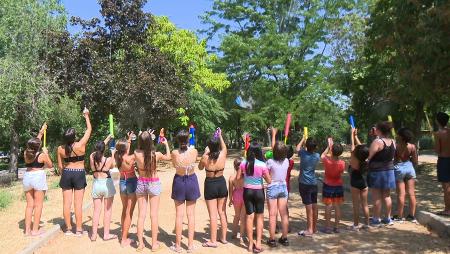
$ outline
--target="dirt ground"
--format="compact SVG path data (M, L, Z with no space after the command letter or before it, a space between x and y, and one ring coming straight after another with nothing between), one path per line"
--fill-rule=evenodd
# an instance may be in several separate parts
M345 229L351 225L352 213L351 199L350 194L346 193L346 201L343 206L342 231L338 234L319 234L312 238L306 238L298 237L296 233L306 227L306 214L297 190L297 183L298 170L293 170L293 176L291 180L292 192L289 199L290 221L292 232L289 236L290 246L269 249L266 245L262 246L270 253L307 253L320 252L343 253L390 253L394 251L398 253L450 253L450 241L439 237L429 231L423 226L410 223L396 224L394 226L372 229L368 232L353 232ZM26 247L34 239L23 237L23 217L25 206L21 185L17 185L3 190L13 192L18 198L11 206L0 212L0 233L1 237L0 245L1 253L15 253ZM97 254L108 253L135 253L136 244L126 248L121 248L118 241L103 242L100 237L95 243L91 243L87 235L79 238L65 236L61 233L35 253L93 253ZM418 175L417 191L418 209L434 212L442 208L442 196L439 185L436 181L435 164L436 157L431 156L421 157L422 165L417 169ZM173 229L175 216L174 203L170 197L172 179L175 171L170 167L161 167L159 175L163 184L163 190L161 197L159 220L159 239L163 244L165 248L158 253L170 253L169 248L175 240ZM246 253L246 249L237 242L233 241L226 245L221 245L216 249L203 248L200 244L209 238L209 217L203 197L198 200L196 207L196 218L195 253ZM55 224L63 224L62 217L62 197L60 189L55 187L49 190L47 194L48 198L44 205L42 224L46 229ZM113 209L113 216L111 226L112 233L120 234L120 215L122 207L118 193L116 194ZM90 231L92 214L92 209L88 208L83 215L85 230ZM227 179L233 173L232 160L239 154L232 154L227 163L224 173ZM147 247L150 247L150 219L148 214L145 226L145 238ZM130 238L137 240L136 233L137 207L136 208L130 233ZM90 177L83 203L91 202L90 188L92 179ZM268 214L266 208L263 240L267 240L268 232ZM233 207L227 207L229 230L234 214ZM187 248L187 219L185 218L185 227L182 247ZM203 193L204 172L199 171L197 174L199 178L201 193ZM323 207L320 203L319 210L319 227L323 225ZM52 176L49 180L49 187L56 186L57 178ZM102 236L102 217L98 233ZM348 176L345 172L346 187L348 185ZM143 253L150 253L150 249L145 249ZM319 169L318 174L324 174Z

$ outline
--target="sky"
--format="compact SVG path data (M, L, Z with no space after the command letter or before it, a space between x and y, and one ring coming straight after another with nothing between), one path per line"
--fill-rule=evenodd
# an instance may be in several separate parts
M177 27L191 30L195 32L199 29L204 28L204 26L200 21L199 16L211 8L213 1L209 0L149 0L144 9L158 16L168 16L169 18ZM88 19L100 16L98 0L61 0L70 16L78 16L84 19ZM75 33L79 31L79 27L70 27L69 25L68 29L71 33Z

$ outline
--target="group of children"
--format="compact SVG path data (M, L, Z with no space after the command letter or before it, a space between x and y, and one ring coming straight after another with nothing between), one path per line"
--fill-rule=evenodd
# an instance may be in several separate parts
M111 177L110 169L117 167L120 173L120 195L123 206L121 220L121 244L126 247L132 242L128 235L135 206L138 202L138 252L144 249L143 230L148 204L150 209L152 240L152 251L159 251L162 246L157 240L159 199L162 185L157 172L157 162L161 160L171 160L176 171L172 185L172 196L176 210L175 230L177 239L171 251L181 252L182 223L185 209L188 216L188 251L193 251L195 201L200 197L199 184L194 170L198 154L196 149L189 147L189 133L181 130L176 137L180 148L171 152L166 139L160 140L166 149L165 154L156 151L153 142L155 138L152 131L144 131L137 136L138 144L135 152L130 152L133 133L128 133L128 139L117 141L111 157L105 157L104 150L110 138L96 143L95 150L89 157L94 179L92 194L94 205L94 215L90 239L96 242L99 217L102 205L104 206L104 240L118 239L116 235L110 234L109 228L113 198L116 192ZM275 247L280 244L288 247L289 217L288 202L291 172L294 166L292 147L276 140L277 129L272 129L272 156L264 156L261 145L256 142L250 144L243 159L234 160L235 174L229 178L228 190L223 175L227 152L220 130L210 140L198 168L206 170L205 189L204 194L211 220L211 240L203 244L204 247L217 247L217 213L220 217L222 229L220 242L226 244L227 220L225 210L227 195L235 211L232 236L243 241L245 234L248 241L248 251L258 253L263 251L262 245L263 217L266 200L269 212L269 231L268 246ZM411 142L413 133L405 128L399 129L397 143L390 136L392 126L391 122L382 122L372 129L373 140L370 145L361 144L356 129L351 128L351 155L348 168L353 206L353 224L350 229L357 231L382 224L392 225L394 220L400 221L409 220L415 222L415 202L414 185L416 176L414 168L417 164L417 149ZM340 207L344 201L344 185L342 177L347 165L340 157L344 151L343 146L329 138L327 147L321 155L317 152L317 143L313 138L304 136L296 147L300 161L298 184L299 192L306 209L307 224L306 229L298 232L299 236L310 237L318 232L318 179L316 175L317 165L321 160L325 171L322 189L322 201L325 206L325 226L321 231L325 233L339 233ZM82 138L76 142L74 129L70 128L64 134L64 145L57 148L58 167L61 172L60 186L63 191L63 212L66 225L65 235L84 235L82 227L82 204L86 180L84 165L85 149L92 130L89 118L89 111L84 111L87 129ZM46 128L45 124L36 138L29 139L25 153L25 161L28 169L24 176L23 183L27 199L27 207L25 215L25 235L36 236L42 234L39 227L43 198L47 189L44 167L53 167L45 147L40 153L42 135ZM398 214L391 217L392 205L390 191L396 188L398 196ZM74 199L76 230L72 231L70 211ZM373 198L373 216L369 218L368 197L369 187ZM275 240L278 213L281 218L281 238ZM404 217L404 208L406 191L410 198L408 217ZM361 207L364 214L364 223L359 223ZM333 208L335 215L334 225L330 222ZM385 207L384 219L380 217L383 203ZM444 179L443 173L438 171L438 178ZM31 218L34 213L34 222L31 228ZM255 241L253 232L256 227Z

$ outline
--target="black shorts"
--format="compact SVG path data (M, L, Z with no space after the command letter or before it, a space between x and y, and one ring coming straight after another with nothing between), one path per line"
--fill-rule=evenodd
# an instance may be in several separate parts
M259 214L263 214L264 212L265 198L264 190L262 189L252 189L244 188L243 195L244 203L247 215L250 215L254 213Z
M352 170L350 177L350 181L351 187L358 188L356 189L362 190L366 189L368 187L366 181L363 176L359 171L360 170Z
M450 182L450 158L446 157L439 157L437 163L437 174L438 182L440 182L445 183Z
M204 196L205 200L209 200L221 198L225 198L228 196L228 192L226 182L226 181L223 175L219 177L207 177L205 178L204 187Z
M60 180L59 185L63 190L71 189L78 190L84 189L87 185L86 180L86 174L84 169L73 169L65 168L62 173Z
M306 205L317 204L317 201L318 189L317 185L308 185L300 183L299 184L299 192L302 199L303 204Z

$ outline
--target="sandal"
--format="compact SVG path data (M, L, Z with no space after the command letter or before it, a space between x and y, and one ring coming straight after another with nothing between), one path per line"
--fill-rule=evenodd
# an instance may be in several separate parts
M287 238L280 237L278 241L278 243L282 244L284 246L289 246L289 242Z
M264 251L265 250L261 247L262 248L257 248L254 244L253 249L253 253L260 253Z
M213 243L208 241L209 242L204 242L202 245L202 247L204 247L217 248L218 247L217 243Z
M225 245L228 244L228 241L224 240L219 240L219 242Z
M191 246L193 247L187 247L189 248L185 251L188 253L192 253L196 250L196 246Z
M110 234L108 238L103 238L103 241L109 241L114 239L118 239L118 236L113 234Z
M139 246L136 248L136 252L142 252L144 250L145 246L141 246L143 247Z
M31 232L29 236L33 237L37 237L42 235L46 232L43 230L37 230L39 231L35 233Z
M76 231L75 234L76 237L80 237L88 233L86 232L88 231Z
M277 247L277 243L276 243L275 239L268 239L266 243L269 247L274 248L272 247Z
M178 248L174 245L173 244L170 248L170 250L176 253L182 253L183 251L184 250L180 247Z
M163 249L163 245L162 247L161 243L158 243L156 248L152 248L151 251L153 252L157 252Z
M72 231L72 229L67 229L64 233L65 236L73 236L74 234Z

